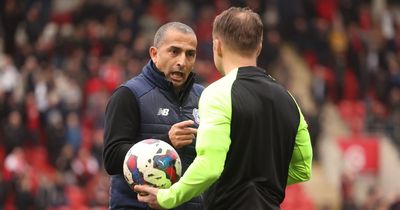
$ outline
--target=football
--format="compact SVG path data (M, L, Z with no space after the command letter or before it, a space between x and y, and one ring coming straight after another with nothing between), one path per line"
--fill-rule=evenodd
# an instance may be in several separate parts
M174 183L178 181L181 176L182 167L180 157L174 148L166 142L155 139L146 139L134 144L127 153L123 163L123 172L126 181L132 189L137 184L147 184L159 188L169 188Z

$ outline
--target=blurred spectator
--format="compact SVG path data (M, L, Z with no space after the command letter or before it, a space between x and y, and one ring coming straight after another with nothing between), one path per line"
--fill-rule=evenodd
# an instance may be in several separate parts
M16 206L12 198L25 202L17 205L29 204L38 209L72 207L68 192L72 192L76 184L92 195L87 198L86 205L94 208L107 206L107 182L100 162L104 112L108 98L113 90L129 78L140 73L140 69L148 60L148 49L152 42L152 35L159 25L167 21L183 21L195 29L198 37L197 61L194 71L197 75L196 80L206 85L220 78L212 61L212 22L214 15L231 6L250 6L262 16L265 24L263 47L258 63L290 90L292 75L283 46L293 47L310 70L312 85L307 91L317 108L306 116L314 145L314 152L318 152L318 140L321 127L320 113L325 105L332 102L339 110L344 101L351 104L359 103L366 108L362 118L349 120L357 122L357 134L382 133L391 138L400 152L400 23L397 1L329 0L288 0L270 1L248 0L197 0L193 1L133 0L100 1L96 0L41 0L37 1L3 0L0 4L0 51L0 151L5 155L3 180L0 177L0 205ZM24 155L33 151L32 146L36 148L47 148L44 160L49 160L51 164L38 181L22 179L10 179L22 168L31 168L35 161L25 161ZM343 175L343 196L346 206L364 206L364 203L354 203L348 189L351 184L351 175ZM380 202L379 208L396 209L400 203L397 193ZM376 197L380 189L371 189L370 198ZM33 201L31 191L37 192L37 196ZM318 160L318 153L313 156Z
M212 52L212 23L216 14L215 12L215 8L211 6L207 6L200 8L197 12L199 13L196 25L197 26L195 30L197 36L198 44L196 55L197 59L203 59L212 60L213 57Z
M265 31L264 34L264 43L262 44L266 45L262 48L261 55L264 59L259 59L258 62L259 65L267 70L269 70L275 66L276 66L278 61L280 57L280 51L281 39L279 34L277 30L271 29L272 30ZM302 41L300 42L305 43L303 39Z
M64 205L66 205L67 201L65 196L63 184L57 176L54 178L45 175L41 175L39 181L39 185L35 198L35 203L37 207L37 209L50 209L60 207Z
M15 65L11 56L5 55L3 58L3 62L2 66L0 63L0 91L5 93L7 95L12 95L15 89L20 81L21 77Z
M83 148L82 147L79 151L77 156L73 159L72 164L72 169L77 178L78 183L80 186L84 186L97 174L99 170L99 166L97 160L91 155L87 149Z
M68 172L72 171L71 165L74 158L77 153L74 153L74 150L72 146L73 145L67 144L63 146L61 151L56 160L56 169L60 172L64 174L68 173Z
M371 98L368 103L367 106L367 112L369 113L366 120L367 120L366 124L367 128L368 131L373 132L381 132L385 130L388 114L387 109L382 102L373 98Z
M332 80L332 76L330 76L329 70L323 66L314 66L314 75L312 83L311 92L313 94L314 100L318 106L322 106L324 104L327 99L327 92L332 89L332 85L333 81Z
M72 146L72 147L74 154L78 154L77 153L81 145L81 126L79 121L79 117L77 113L75 112L71 112L67 114L66 119L65 135L66 143Z
M16 182L15 201L15 206L19 209L29 209L33 207L34 207L34 203L33 184L31 179L27 171L23 171L25 172L18 178L20 179Z
M16 181L27 174L31 174L31 167L28 163L26 159L25 155L22 149L18 147L15 147L6 157L4 163L4 168L10 175L9 180Z
M16 45L15 41L16 37L16 32L20 22L23 20L24 11L25 7L25 1L19 0L3 0L5 1L0 1L0 21L4 31L6 31L7 32L3 34L4 38L4 52L7 54L12 55L15 53L16 49Z
M56 163L57 158L60 154L62 148L66 142L65 141L65 135L64 137L65 128L63 122L63 117L59 110L53 110L48 113L47 118L47 122L48 124L46 128L46 138L47 136L46 144L47 150L49 157L50 162L54 167Z
M38 39L47 21L46 12L42 10L42 5L40 4L35 4L29 8L26 14L26 18L25 23L26 24L25 29L28 40L31 43L35 43Z
M104 128L95 128L94 132L93 133L92 142L91 153L98 163L98 165L102 167L103 162L102 159L103 144Z
M40 71L40 68L38 60L35 55L31 55L26 58L26 59L21 69L22 84L23 90L26 94L33 93L35 88L36 83L39 75L38 75Z
M206 85L211 83L219 79L220 77L220 75L215 68L214 64L211 61L207 60L203 60L197 59L195 65L195 70L194 70L197 75L197 79L199 83Z
M23 122L22 116L20 112L16 110L14 110L9 113L7 122L3 125L4 141L4 143L6 154L8 154L16 148L18 148L24 146L27 135Z
M329 43L328 39L329 35L329 26L327 21L321 18L316 18L311 30L312 30L313 42L314 49L317 53L318 61L321 64L326 65L328 66L332 64L331 59L331 51L329 47Z
M122 83L123 74L123 70L118 61L111 58L110 57L102 67L100 67L100 76L105 82L108 91L111 92L120 84Z
M38 145L43 143L44 142L40 142L42 134L41 129L42 129L40 119L39 113L38 109L36 105L35 98L34 94L31 92L27 92L27 94L25 100L26 123L27 135L27 140L30 140L30 144L33 146L38 146Z
M90 180L89 181L86 190L86 192L88 196L88 202L90 207L93 208L100 208L108 205L108 200L109 198L108 193L109 189L110 181L104 170L101 171L101 172L97 174Z

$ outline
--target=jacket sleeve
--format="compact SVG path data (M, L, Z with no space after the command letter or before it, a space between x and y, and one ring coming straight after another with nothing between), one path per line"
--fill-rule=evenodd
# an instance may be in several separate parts
M134 143L136 143L136 138L138 134L140 119L138 104L135 96L127 87L120 87L113 93L108 102L105 114L104 142L103 157L104 166L108 174L112 175L117 174L122 174L123 170L122 168L124 159L127 152Z
M299 108L300 117L300 121L296 136L294 148L289 168L287 183L289 185L309 180L311 178L312 158L312 149L309 132L307 128L308 126Z

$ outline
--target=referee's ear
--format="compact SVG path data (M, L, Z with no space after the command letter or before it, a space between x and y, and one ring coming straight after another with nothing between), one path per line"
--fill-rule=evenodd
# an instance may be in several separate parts
M257 58L260 54L262 49L262 43L260 43L256 53Z
M223 47L221 41L217 38L216 37L213 41L213 47L214 53L220 57L222 57L222 49Z

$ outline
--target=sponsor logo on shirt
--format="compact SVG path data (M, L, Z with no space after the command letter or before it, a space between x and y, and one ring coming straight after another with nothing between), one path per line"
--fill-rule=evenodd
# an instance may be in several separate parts
M159 108L157 115L160 116L160 115L164 116L168 116L169 112L169 109L167 108Z

